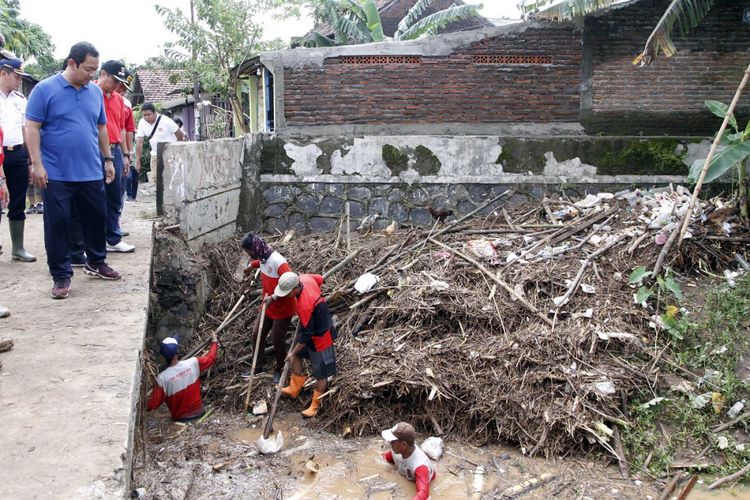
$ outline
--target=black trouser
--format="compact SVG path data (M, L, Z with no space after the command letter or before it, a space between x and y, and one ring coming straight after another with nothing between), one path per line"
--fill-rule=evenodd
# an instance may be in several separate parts
M286 356L286 350L285 341L286 337L292 317L274 320L266 316L261 333L260 345L256 367L263 366L265 359L265 344L268 333L272 331L272 341L274 348L274 353L276 360L276 370L281 371L284 365ZM255 330L257 333L257 323Z
M21 146L14 146L11 152L8 148L4 148L5 159L3 164L6 181L10 197L7 216L9 220L25 220L26 195L29 184L29 172L28 155L25 147Z
M104 181L71 182L50 180L43 191L44 211L44 235L48 266L54 280L71 278L73 274L71 263L71 211L74 207L80 219L79 226L82 230L87 260L91 264L104 263L106 256L105 234L107 213Z

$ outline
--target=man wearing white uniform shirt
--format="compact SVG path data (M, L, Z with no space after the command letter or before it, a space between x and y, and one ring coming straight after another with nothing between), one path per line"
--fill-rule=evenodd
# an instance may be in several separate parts
M149 102L145 102L142 106L142 117L139 121L136 133L136 156L135 169L139 174L141 167L141 159L144 137L149 137L153 159L156 154L158 143L167 143L180 141L184 141L184 133L180 130L178 126L171 118L157 113L153 104ZM137 192L133 192L132 198L135 199ZM155 169L155 165L152 165L152 169Z
M24 236L26 195L29 184L29 157L25 145L24 129L27 100L19 90L23 76L27 75L22 70L22 61L9 52L4 51L0 60L0 125L4 134L2 147L5 155L4 170L10 198L8 209L8 222L12 244L12 259L24 262L33 262L37 259L25 250L23 242Z

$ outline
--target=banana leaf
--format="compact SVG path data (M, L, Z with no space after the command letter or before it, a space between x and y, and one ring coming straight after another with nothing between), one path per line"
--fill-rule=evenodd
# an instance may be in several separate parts
M418 0L408 12L404 18L399 23L398 28L394 36L395 39L399 39L402 33L403 33L416 22L425 10L431 5L434 0Z
M750 156L750 141L731 145L719 152L715 154L709 167L703 183L711 182L723 175L742 161ZM694 162L690 169L688 177L688 181L692 183L697 182L706 159L701 159Z
M477 14L477 7L473 5L463 5L461 6L455 6L435 13L420 20L413 25L400 35L397 39L402 40L413 40L427 33L434 33L438 30L453 22L470 17Z
M713 114L722 119L724 119L729 109L729 106L719 101L711 100L706 100L705 103L706 106ZM733 128L736 132L738 129L738 125L734 114L731 114L729 123Z
M673 0L647 40L644 50L634 59L633 64L645 65L651 62L659 51L663 52L666 57L671 57L677 50L672 40L676 23L683 36L688 34L689 30L697 26L708 13L714 4L714 0Z
M366 15L366 19L367 27L371 35L372 41L378 42L384 40L385 36L382 27L381 20L375 0L363 0L362 6Z

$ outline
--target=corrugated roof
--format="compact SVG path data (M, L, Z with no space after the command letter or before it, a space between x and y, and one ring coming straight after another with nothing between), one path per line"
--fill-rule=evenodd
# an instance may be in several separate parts
M180 70L144 69L136 69L136 88L134 88L134 93L143 93L143 101L155 103L162 103L173 100L185 90L190 94L193 84L186 71Z

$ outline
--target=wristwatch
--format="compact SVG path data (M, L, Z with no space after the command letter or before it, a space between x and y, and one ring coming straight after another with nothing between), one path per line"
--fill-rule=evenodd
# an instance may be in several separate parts
M114 161L114 157L109 156L105 156L104 158L104 162L112 162Z

